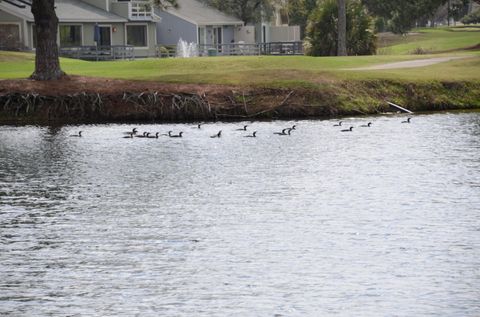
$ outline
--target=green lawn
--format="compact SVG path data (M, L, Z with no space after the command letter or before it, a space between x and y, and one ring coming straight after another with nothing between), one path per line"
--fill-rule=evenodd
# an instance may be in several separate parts
M450 28L446 27L433 29L429 28L413 30L410 34L404 36L389 34L379 34L379 49L378 53L381 55L390 55L411 54L420 49L426 52L431 53L443 52L451 50L459 50L480 44L480 26L476 27L454 27Z
M414 34L403 38L390 37L385 51L389 50L396 55L385 55L350 57L296 57L288 56L282 57L268 56L246 57L216 57L184 59L140 59L133 61L90 62L68 59L61 59L62 67L68 74L86 76L133 80L144 80L174 83L194 83L217 84L270 86L305 86L318 85L341 79L392 79L425 81L436 80L480 80L480 51L454 51L428 55L407 55L409 51L418 47L431 48L442 51L470 47L480 42L480 28L468 28L416 29ZM0 79L26 78L32 73L34 66L33 54L23 53L0 52ZM469 57L464 59L421 68L368 71L345 70L349 69L387 63L452 55L460 55Z
M406 55L392 56L334 57L218 57L185 59L147 59L131 61L99 62L90 62L66 59L62 59L62 68L69 74L75 75L135 80L149 80L176 83L206 83L217 84L274 86L303 85L319 84L334 80L347 78L366 79L382 78L387 79L428 80L436 79L443 80L480 80L480 52L468 53L468 58L421 68L371 71L354 71L345 69L423 58L439 57L437 55L431 56L427 55L417 56ZM21 59L16 53L15 60L5 61L9 53L0 52L0 79L27 78L33 71L34 63L31 55L24 54L25 58Z

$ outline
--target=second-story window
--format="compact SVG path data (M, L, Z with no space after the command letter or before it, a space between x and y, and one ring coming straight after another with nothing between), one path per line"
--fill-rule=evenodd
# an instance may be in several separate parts
M60 25L59 27L60 41L60 46L62 47L77 46L81 46L82 44L82 29L81 25Z

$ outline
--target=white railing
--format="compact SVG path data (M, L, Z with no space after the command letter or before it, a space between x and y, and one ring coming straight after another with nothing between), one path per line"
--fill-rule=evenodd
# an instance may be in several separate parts
M198 56L240 56L263 55L275 55L279 56L290 55L304 55L303 42L274 42L272 43L265 43L247 44L241 43L219 44L214 45L212 44L203 44L197 45L198 49ZM157 57L176 57L177 45L157 45Z
M153 20L151 19L155 16L154 12L154 9L150 1L146 1L145 0L141 1L130 1L129 4L129 12L130 20Z

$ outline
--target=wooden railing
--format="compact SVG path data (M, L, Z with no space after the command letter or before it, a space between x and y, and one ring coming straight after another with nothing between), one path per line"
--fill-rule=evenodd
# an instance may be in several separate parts
M230 44L204 45L199 45L199 49L198 51L200 56L244 56L261 55L261 44L246 44L232 43Z
M304 55L303 44L302 42L272 42L270 43L262 43L262 54L265 55Z
M95 61L107 60L124 59L134 59L135 55L134 46L112 45L114 46L86 46L64 47L60 47L60 55L64 57L86 60Z

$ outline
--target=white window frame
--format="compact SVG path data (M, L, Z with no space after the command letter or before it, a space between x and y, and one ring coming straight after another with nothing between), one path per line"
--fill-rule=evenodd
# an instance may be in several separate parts
M111 46L115 45L113 43L113 28L112 24L99 24L97 25L99 28L104 27L108 27L110 30L110 46ZM96 43L97 47L99 44L100 43Z
M60 41L60 27L63 26L80 26L81 28L81 46L84 46L84 25L80 23L59 23L58 25L57 38L58 46L61 47L62 47ZM33 44L33 39L32 41L32 46ZM33 32L32 33L33 35Z
M149 27L148 23L125 23L124 30L124 35L125 45L129 45L127 41L128 34L127 33L127 27L130 26L145 26L146 28L146 42L147 46L143 46L139 47L135 46L134 48L139 49L149 49L150 47L149 31Z

